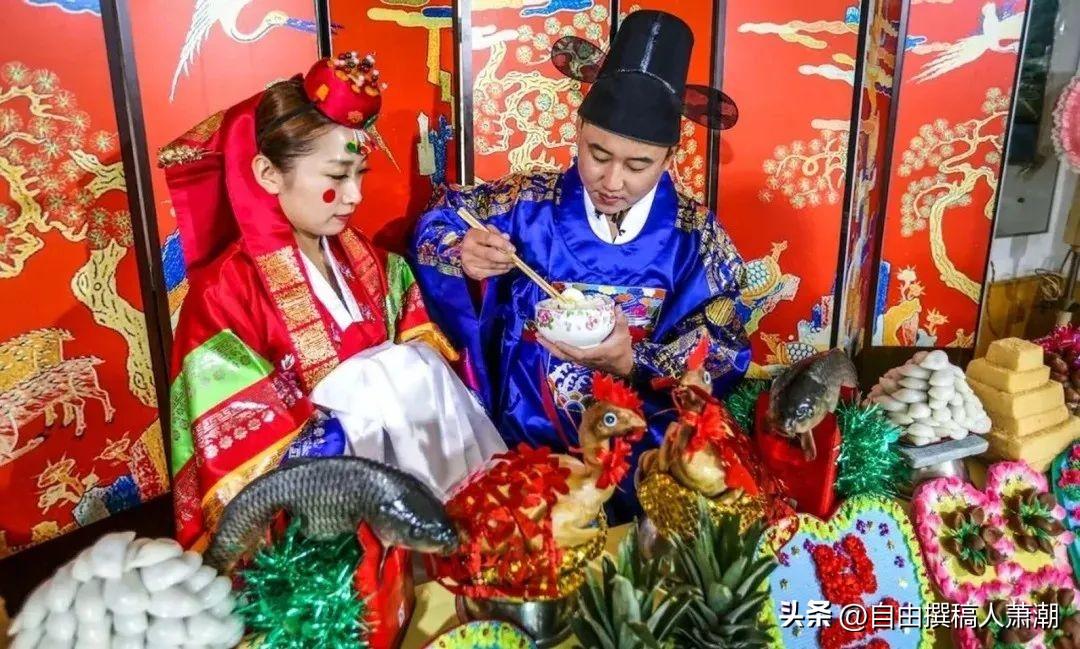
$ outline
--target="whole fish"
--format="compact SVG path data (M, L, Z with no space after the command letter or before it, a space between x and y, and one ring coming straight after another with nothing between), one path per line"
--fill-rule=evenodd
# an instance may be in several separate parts
M204 558L206 563L224 572L230 569L241 556L255 547L278 512L285 510L301 518L301 532L310 539L327 539L345 533L354 533L360 521L366 522L384 545L403 547L421 552L449 553L457 549L458 538L441 502L429 488L415 477L388 465L364 458L347 456L297 459L261 476L245 486L225 508L218 529Z
M791 365L775 378L771 387L768 416L774 429L789 437L799 437L804 454L809 461L817 456L812 431L822 420L826 414L835 410L842 386L857 387L856 369L848 357L840 348L827 351L815 354Z

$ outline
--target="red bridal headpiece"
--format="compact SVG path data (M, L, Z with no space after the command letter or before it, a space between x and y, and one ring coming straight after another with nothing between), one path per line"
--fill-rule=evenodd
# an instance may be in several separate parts
M304 90L309 99L320 112L337 123L356 129L365 129L372 125L380 110L382 101L379 72L375 67L374 55L369 54L361 58L354 52L348 52L333 58L322 59L312 66L303 80Z

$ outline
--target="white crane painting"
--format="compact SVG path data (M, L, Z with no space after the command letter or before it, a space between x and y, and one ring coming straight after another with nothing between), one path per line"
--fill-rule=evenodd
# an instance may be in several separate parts
M260 40L276 28L287 28L314 34L316 30L316 22L292 17L283 11L275 10L268 12L251 32L243 32L238 26L238 20L242 11L253 0L196 0L194 11L190 26L181 49L180 56L170 89L170 102L174 99L180 76L188 73L190 67L197 57L203 44L208 38L215 25L219 25L226 36L239 43L250 43Z
M943 52L925 65L913 79L917 82L925 82L941 76L976 61L988 52L1014 53L1018 51L1023 28L1024 12L1018 12L1003 16L999 14L996 3L990 0L982 6L980 23L977 34L961 38L953 43L949 44Z

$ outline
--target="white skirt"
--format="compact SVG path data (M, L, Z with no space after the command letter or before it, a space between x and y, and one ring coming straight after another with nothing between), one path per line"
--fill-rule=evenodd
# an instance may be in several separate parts
M495 454L507 450L503 440L480 404L436 351L421 341L402 344L385 343L362 352L343 362L321 381L312 392L310 399L339 420L348 438L348 453L388 463L414 475L430 486L443 500L452 487Z

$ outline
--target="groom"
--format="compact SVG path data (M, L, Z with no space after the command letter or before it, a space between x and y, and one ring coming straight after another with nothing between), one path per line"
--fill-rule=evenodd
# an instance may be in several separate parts
M418 224L412 247L417 275L432 317L465 355L466 369L509 447L521 442L565 452L576 443L575 419L590 391L591 370L602 370L631 382L645 401L650 431L634 450L634 465L640 452L659 445L672 414L669 394L652 390L651 379L683 373L688 356L703 336L710 338L707 366L717 393L730 388L743 376L751 360L747 337L735 311L743 262L712 211L677 192L668 171L679 137L692 39L691 29L677 17L661 11L637 11L623 20L610 51L579 111L576 164L564 172L514 175L486 185L445 188ZM556 285L612 296L619 310L613 332L599 346L585 350L540 338L531 326L534 305L546 296L510 263L512 252ZM613 522L624 522L638 512L630 471L612 505ZM463 207L486 223L488 231L469 229L455 211Z

